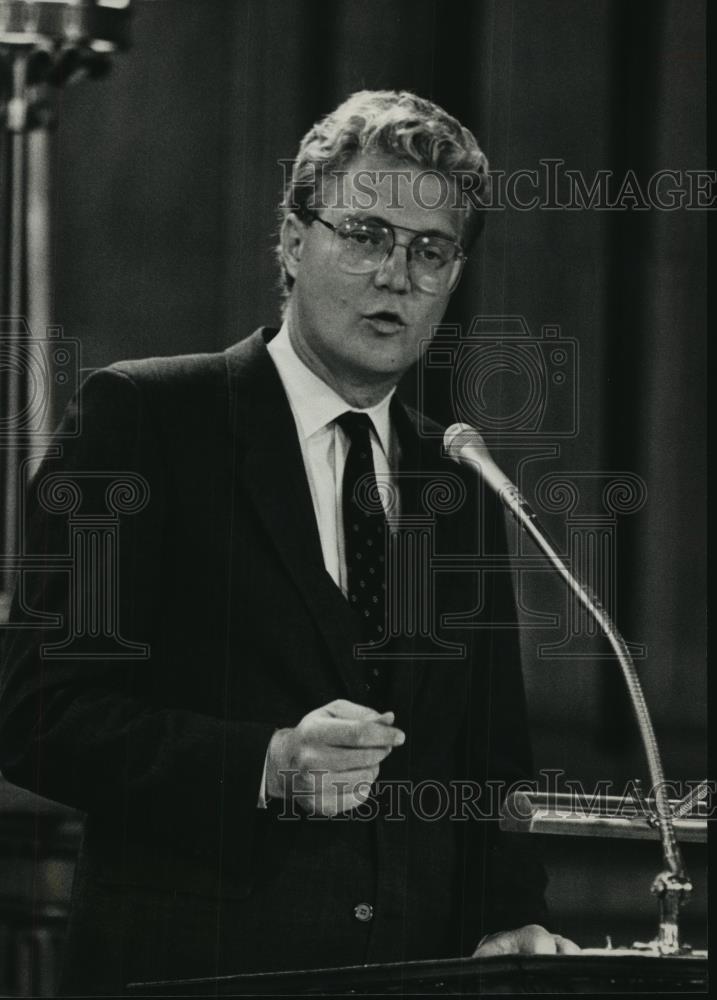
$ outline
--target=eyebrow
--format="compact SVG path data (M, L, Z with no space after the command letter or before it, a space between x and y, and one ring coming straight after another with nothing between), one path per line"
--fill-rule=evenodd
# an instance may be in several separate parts
M396 225L381 217L376 215L365 215L358 212L347 216L346 218L363 221L372 222L376 222L392 230L401 229L419 236L435 236L446 240L462 247L460 239L454 235L450 235L440 229L432 228L421 230L416 230L406 226Z

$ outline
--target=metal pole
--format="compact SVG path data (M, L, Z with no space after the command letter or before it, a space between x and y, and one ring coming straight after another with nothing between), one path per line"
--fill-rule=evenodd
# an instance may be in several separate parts
M24 315L25 297L25 272L26 134L28 114L27 83L27 64L30 48L25 48L14 51L12 62L12 91L7 104L8 156L8 256L6 304L9 317L20 319ZM19 424L24 402L20 333L19 327L11 323L7 343L9 359L18 359L18 365L8 364L6 384L7 392L5 446L5 480L4 544L6 559L2 583L5 590L11 589L14 573L12 558L18 555L18 504L22 439Z
M3 390L0 411L2 493L0 497L0 621L4 618L5 605L22 552L20 514L24 475L37 464L52 421L52 378L45 378L41 387L29 372L52 374L53 364L40 353L48 350L46 334L51 312L50 191L49 125L52 118L50 94L58 87L84 76L97 77L109 71L111 54L129 47L130 0L54 0L47 2L0 0L0 116L8 136L1 169L7 181L3 223L6 253L3 277L2 326Z

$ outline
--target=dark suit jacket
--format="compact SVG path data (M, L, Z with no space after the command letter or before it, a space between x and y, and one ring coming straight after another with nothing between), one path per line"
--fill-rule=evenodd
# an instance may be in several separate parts
M515 780L531 768L516 629L475 626L516 620L510 580L506 573L441 572L432 591L437 613L482 611L468 627L438 627L434 636L395 639L390 705L408 740L381 765L381 780L423 783L422 812L399 806L398 816L316 818L280 816L281 803L257 810L257 797L267 745L275 728L295 725L306 713L338 697L365 703L365 664L356 658L357 622L326 570L292 414L260 331L222 354L129 361L92 374L72 406L81 412L82 434L63 443L63 456L44 460L28 502L28 553L43 556L44 569L24 573L11 616L25 626L7 631L0 697L0 766L8 779L87 813L86 831L75 880L64 980L65 992L116 992L128 981L470 954L482 933L544 919L542 870L520 845L498 834L496 820L483 822L447 808L441 789L459 781ZM424 486L451 479L465 490L465 502L430 517L435 553L459 556L477 545L477 524L488 551L505 551L503 515L471 478L440 456L439 442L418 435L414 416L396 401L392 413L401 444L405 511L426 514ZM70 608L71 576L51 559L74 550L76 565L87 564L90 533L97 515L100 573L83 583ZM92 595L102 594L115 635L93 634ZM107 494L108 481L127 476L148 489L133 507L131 492ZM107 506L117 509L118 563L108 550ZM459 658L435 653L436 638L465 647ZM70 478L82 495L68 504L62 483ZM360 903L373 907L372 920L357 919ZM72 629L83 637L57 647Z

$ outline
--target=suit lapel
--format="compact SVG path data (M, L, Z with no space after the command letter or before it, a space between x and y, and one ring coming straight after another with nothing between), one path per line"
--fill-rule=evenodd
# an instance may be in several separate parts
M238 474L282 561L326 642L349 699L361 700L361 675L351 657L356 627L354 617L341 592L325 569L316 519L294 419L280 379L266 347L271 332L261 328L249 338L226 351L233 433L238 454Z
M364 703L364 661L355 659L353 650L359 636L353 612L325 568L319 534L294 419L280 379L265 345L273 332L264 328L225 351L239 479L327 646L349 700ZM443 476L450 470L441 454L440 445L421 436L415 415L394 396L390 415L399 438L401 453L400 469L401 507L407 513L421 513L420 490L434 476ZM389 660L392 677L392 701L397 713L408 708L424 685L426 669L414 639L398 639L401 658ZM437 549L442 550L445 531L454 517L439 517L436 527ZM456 540L448 540L449 552Z

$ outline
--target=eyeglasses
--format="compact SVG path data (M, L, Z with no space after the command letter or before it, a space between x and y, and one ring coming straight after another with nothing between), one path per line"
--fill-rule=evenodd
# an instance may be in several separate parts
M370 218L348 217L337 226L320 217L315 210L305 209L303 215L309 225L316 220L337 236L337 264L342 271L351 274L367 274L378 270L390 256L397 245L404 246L410 279L415 286L426 292L435 294L454 291L467 258L460 244L447 238L398 226L394 227L385 222ZM396 244L396 229L415 234L407 244Z

